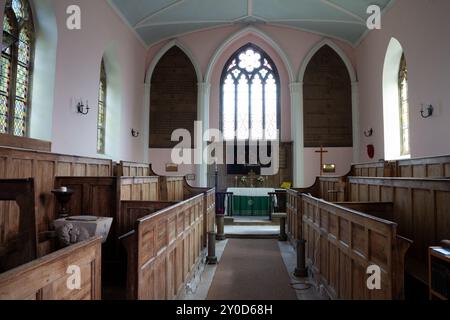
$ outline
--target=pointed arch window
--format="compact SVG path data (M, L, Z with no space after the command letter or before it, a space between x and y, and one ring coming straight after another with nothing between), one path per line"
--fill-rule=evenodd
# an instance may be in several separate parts
M279 104L280 106L279 90L280 82L278 72L275 65L270 57L260 48L252 44L247 44L236 52L228 61L222 73L221 88L221 94L222 98L221 127L225 140L273 140L278 139L278 131L280 127Z
M104 62L102 58L101 67L99 87L98 109L97 130L97 151L100 155L105 153L105 147L106 125L106 113L107 107L106 102L107 84L107 80Z
M30 6L27 0L8 0L6 3L3 24L3 33L0 82L0 133L12 134L16 136L27 136L29 131L29 119L31 104L31 85L33 65L34 39L34 28L32 14Z
M410 136L409 125L409 114L408 91L408 73L405 55L403 52L400 62L399 75L398 80L399 92L399 96L400 134L400 138L401 156L405 156L410 155L410 144L409 140Z

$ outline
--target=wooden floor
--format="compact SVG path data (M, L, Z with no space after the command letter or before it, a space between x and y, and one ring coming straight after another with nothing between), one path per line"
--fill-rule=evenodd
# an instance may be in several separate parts
M207 300L297 300L297 296L295 291L290 285L291 281L281 255L277 240L265 239L230 239L218 267L208 294Z

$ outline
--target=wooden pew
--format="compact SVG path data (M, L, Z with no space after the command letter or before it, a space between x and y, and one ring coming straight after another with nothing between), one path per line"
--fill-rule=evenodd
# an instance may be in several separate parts
M397 161L397 177L404 177L427 178L450 178L450 156L440 156L436 157L433 157L410 159L401 160Z
M415 241L408 255L407 271L423 283L427 283L426 269L427 247L437 245L450 234L450 180L438 179L389 178L375 178L349 177L349 194L351 202L393 202L393 221L398 224L400 234Z
M169 201L154 190L161 189L154 185L166 180L161 177L57 177L55 181L55 187L65 186L76 191L68 205L71 215L83 215L106 216L114 219L108 240L104 249L104 256L108 266L104 265L105 270L112 276L105 277L105 282L109 283L115 272L110 272L113 268L119 274L123 268L122 246L118 238L125 233L134 228L134 223L136 219L156 211L166 206L171 205L180 201ZM200 195L202 198L204 211L202 215L205 221L202 225L201 236L202 246L206 247L206 236L207 232L214 230L215 208L215 189L197 188L188 185L184 178L179 178L175 181L182 181L181 194L177 196L182 200L191 198Z
M11 269L33 260L37 258L36 210L35 203L35 187L33 178L18 180L0 180L0 264L0 273Z
M179 293L194 271L196 266L199 262L203 242L205 193L199 195L137 220L133 231L122 238L126 247L128 257L127 262L127 299L147 300L174 299Z
M56 154L52 153L19 149L4 147L0 147L0 179L24 179L33 178L35 181L35 201L37 213L37 230L39 234L42 234L51 228L51 223L55 218L54 214L55 200L51 192L54 187L54 178L57 176L112 176L112 160L90 158ZM41 256L46 254L50 246L47 239L40 236L38 255ZM12 208L10 212L6 213L4 208L0 206L0 217L8 214L12 217L19 217L18 209ZM18 224L18 221L9 220L11 224Z
M378 161L380 162L361 163L352 165L351 171L347 176L355 176L376 177L396 177L396 161Z
M364 177L402 177L409 178L407 177L420 178L450 178L450 155L445 155L443 156L425 157L421 158L405 159L389 161L384 161L367 163L353 164L351 171L347 176Z
M63 249L18 267L0 275L0 300L101 300L101 238L94 238L87 241ZM68 271L69 266L76 266L80 267L81 275L81 286L80 290L70 290L67 285L67 280L71 274Z
M120 177L139 177L152 176L156 176L153 172L150 165L149 164L133 162L122 161L114 166L115 176Z
M384 220L303 194L301 199L303 210L303 231L304 237L307 242L306 251L307 262L313 275L314 280L323 285L331 299L375 299L402 299L404 295L404 256L410 244L408 240L398 236L396 223ZM381 270L381 290L369 290L367 286L367 268L372 265L378 265Z

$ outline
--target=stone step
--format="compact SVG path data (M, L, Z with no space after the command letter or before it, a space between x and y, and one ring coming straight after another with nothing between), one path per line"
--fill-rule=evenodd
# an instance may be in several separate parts
M276 226L280 224L279 219L273 219L272 221L268 220L255 219L245 218L244 219L237 217L225 217L224 225L228 226L232 225L237 226Z

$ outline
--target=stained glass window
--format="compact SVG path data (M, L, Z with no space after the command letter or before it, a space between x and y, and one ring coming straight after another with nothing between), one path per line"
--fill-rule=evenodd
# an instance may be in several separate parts
M408 91L408 74L405 55L403 54L401 58L399 73L399 91L400 123L401 155L404 156L410 155L409 128L409 114Z
M222 76L221 88L222 96L222 107L221 126L225 140L263 140L261 139L273 140L278 139L279 119L279 80L278 73L274 64L265 52L253 44L248 44L235 53L225 66Z
M106 119L106 94L107 84L106 73L104 63L102 59L101 66L101 70L99 86L98 114L97 129L97 152L101 154L105 154L105 141Z
M30 106L30 93L32 70L32 58L34 42L34 29L31 11L29 4L26 0L8 0L6 3L3 24L3 37L1 63L0 90L0 133L12 134L18 136L28 136L28 129Z

